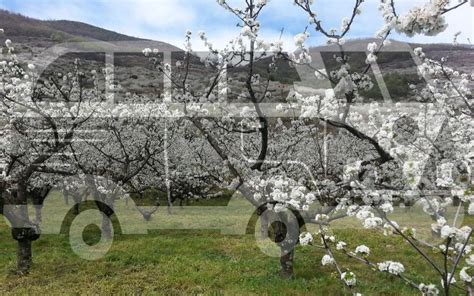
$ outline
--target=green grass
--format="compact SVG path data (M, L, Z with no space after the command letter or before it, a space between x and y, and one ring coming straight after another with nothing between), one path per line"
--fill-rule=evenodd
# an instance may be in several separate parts
M296 254L295 279L282 281L278 276L279 265L278 258L268 257L261 252L253 235L223 235L217 230L156 230L147 235L116 235L111 251L103 258L92 262L82 260L71 251L67 234L44 235L33 245L34 255L34 265L29 276L17 276L13 272L15 265L15 243L11 238L7 225L0 218L0 295L10 295L41 294L45 295L74 294L105 294L210 295L342 295L347 294L337 277L334 268L322 267L320 263L324 251L310 247L298 247ZM402 262L407 270L406 275L418 282L433 282L433 273L420 256L399 238L383 236L380 232L351 228L337 227L335 234L353 248L362 243L370 247L373 253L369 258L373 261L393 260ZM418 291L413 290L398 279L385 274L370 272L366 266L339 255L337 259L344 268L349 267L358 277L357 291L367 295L419 295ZM154 219L161 221L173 221L180 218L179 209L175 209L175 213L169 217L162 209ZM94 228L90 228L84 235L87 239L94 242ZM464 224L474 225L471 217L464 220ZM218 221L237 218L231 215ZM190 224L197 218L188 216Z

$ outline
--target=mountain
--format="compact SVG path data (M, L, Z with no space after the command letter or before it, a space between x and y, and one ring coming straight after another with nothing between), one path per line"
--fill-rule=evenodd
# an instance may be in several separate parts
M79 58L82 62L84 72L103 69L106 63L105 52L114 52L115 78L114 84L119 85L122 93L137 93L159 95L163 77L151 65L149 59L140 52L145 48L157 48L162 52L174 52L172 64L184 53L179 48L164 42L143 39L122 34L80 22L64 20L39 20L0 9L0 27L5 30L5 37L12 40L17 53L25 56L39 66L44 65L44 74L60 71L65 72L70 71L72 61ZM390 93L394 93L397 100L405 100L409 95L408 84L423 84L417 74L417 66L413 58L413 49L421 46L428 57L438 59L449 56L448 65L463 73L472 73L474 69L474 49L471 45L429 44L411 44L393 40L379 56L377 63ZM283 98L295 82L308 89L325 89L332 86L315 79L314 70L304 73L290 66L288 62L278 61L278 72L270 75L271 82L270 86L271 92L280 93ZM378 39L367 38L348 40L343 46L345 53L350 58L349 63L355 72L366 68L366 54L367 44L373 42L381 43ZM309 52L313 58L313 68L333 70L339 67L333 56L340 51L338 45L312 47ZM212 74L196 57L192 59L190 77L200 87L208 84ZM59 46L78 48L87 52L66 55L58 58L55 51L52 52L55 59L53 63L45 58L44 51ZM239 90L243 89L246 81L245 72L247 65L244 64L237 68L228 70L233 82L233 87ZM267 57L256 63L255 73L268 78L267 68L273 58ZM370 98L382 97L377 85L373 90L365 95ZM157 87L156 80L162 80ZM368 74L373 75L371 70Z
M21 46L16 51L34 52L59 44L89 41L99 41L107 43L131 41L152 48L157 48L163 51L180 51L180 49L168 43L143 39L122 34L80 22L65 20L39 20L0 9L0 28L5 29L5 36ZM462 71L472 71L474 67L474 50L472 46L466 45L453 46L449 44L420 44L404 43L397 41L392 41L390 46L386 47L389 51L393 49L397 50L404 49L406 53L383 53L378 61L384 68L400 70L413 64L410 57L405 49L409 48L422 47L425 53L430 57L438 59L444 56L450 56L449 61L450 65ZM352 58L352 62L358 67L364 67L367 44L371 42L381 42L376 39L367 38L350 40L343 46ZM314 47L310 49L313 59L317 59L318 54L321 53L325 66L331 69L334 65L332 54L340 50L336 45Z
M348 40L342 48L350 66L350 72L363 72L367 70L367 74L371 76L375 86L369 91L361 91L362 96L369 101L376 100L381 101L383 97L381 87L385 88L393 101L404 101L413 99L413 94L407 86L411 84L416 85L420 88L427 83L419 75L418 66L420 62L414 55L413 49L421 47L428 58L439 60L443 57L447 57L446 65L462 73L474 73L474 47L470 45L434 44L423 44L409 43L391 40L378 55L376 67L369 67L366 62L368 44L374 42L380 45L381 40L372 38ZM309 95L314 93L323 94L326 89L335 87L328 80L317 80L313 69L325 69L327 73L340 69L341 64L335 60L335 56L341 56L341 48L337 45L326 45L310 48L309 52L312 58L311 67L303 66L292 67L286 62L277 63L278 73L270 75L271 80L277 82L284 87L296 84L298 92ZM266 77L267 69L272 60L270 56L256 63L255 72ZM375 79L375 71L379 71L384 79ZM295 53L297 57L300 53ZM470 84L474 87L474 83Z
M40 20L32 18L0 9L0 28L4 29L6 37L11 39L14 43L23 45L19 50L28 48L33 49L47 48L60 43L71 42L75 42L98 41L107 42L140 41L146 44L147 43L163 50L170 50L175 51L180 49L165 42L155 41L129 36L80 22L65 20Z
M422 48L427 57L438 60L442 57L448 57L448 64L458 70L468 72L474 70L474 46L461 44L460 45L444 44L422 44L389 40L389 44L383 47L383 51L379 54L378 63L379 67L386 69L387 71L394 70L401 70L415 65L413 58L413 54L412 50L418 47ZM353 39L346 42L343 46L344 51L352 58L352 63L357 67L365 67L365 54L368 44L374 42L380 46L381 40L373 38L365 38L363 39ZM335 45L312 47L310 51L314 56L317 53L322 53L324 62L331 63L333 53L339 52L339 47Z
M4 29L6 37L14 37L16 42L20 42L35 39L39 39L47 42L76 41L98 40L105 41L124 41L141 40L141 39L121 34L83 23L79 22L62 20L50 20L44 21L17 14L4 10L0 10L0 27Z
M43 22L49 26L49 27L55 30L63 32L69 34L73 36L77 36L89 39L92 39L104 41L132 41L145 40L143 39L129 36L104 29L84 23L80 22L64 20L51 20Z
M94 69L98 74L101 89L106 89L106 78L103 72L107 62L105 53L114 53L113 62L115 66L113 86L117 89L117 96L124 96L129 93L161 95L163 78L152 66L148 58L141 53L144 48L156 48L163 52L183 52L179 48L165 42L150 40L129 36L80 22L65 20L40 20L3 10L0 10L0 28L4 29L5 34L2 39L11 39L16 53L22 60L33 63L41 73L43 80L57 72L66 73L73 69L73 63L76 59L80 59L80 70L87 74Z

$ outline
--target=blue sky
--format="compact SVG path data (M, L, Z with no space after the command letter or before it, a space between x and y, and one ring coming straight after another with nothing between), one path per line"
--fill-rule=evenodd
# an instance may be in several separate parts
M168 42L181 47L184 33L188 28L196 32L201 30L206 31L211 41L217 46L222 46L240 30L236 27L237 19L232 15L217 5L216 0L0 0L0 7L32 17L42 19L64 19L80 21L129 35ZM283 38L287 49L293 49L293 36L303 31L307 23L307 15L297 7L292 4L292 0L270 0L268 6L262 14L261 22L262 26L262 36L269 40L275 40L279 38L281 29L286 28ZM466 44L469 37L474 43L474 7L466 6L449 14L446 19L450 25L446 31L435 37L415 37L414 42L450 42L456 32L461 31L460 41ZM339 28L342 17L350 16L353 0L316 0L315 10L322 20L324 26L328 28ZM358 17L349 38L372 37L381 25L382 20L377 10L378 0L366 0L362 7L364 13ZM411 7L429 0L397 0L397 8L399 12L407 11ZM322 44L326 41L314 31L310 31L311 35L309 42L312 46ZM196 39L193 43L195 49L201 49L202 45ZM228 0L232 3L239 4L244 0ZM407 39L402 36L394 35L394 39Z

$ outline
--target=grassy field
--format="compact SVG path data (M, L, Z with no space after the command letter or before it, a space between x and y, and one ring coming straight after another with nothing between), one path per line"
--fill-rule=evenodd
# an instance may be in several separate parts
M218 230L185 230L161 229L152 231L147 235L116 235L112 248L104 258L91 262L80 259L71 251L67 234L44 235L33 245L34 255L34 265L29 276L17 276L12 271L15 266L15 242L11 239L8 227L0 218L0 295L36 295L85 294L90 295L105 294L208 295L342 295L349 294L343 288L333 268L321 266L320 261L324 253L319 249L298 247L296 255L295 278L291 280L281 280L278 276L279 264L277 258L268 257L260 251L253 234L237 235L224 235ZM373 261L393 260L402 262L407 270L406 274L416 282L432 282L433 274L428 265L410 248L400 238L383 236L380 232L358 229L352 220L339 223L334 233L345 241L353 248L362 242L370 247L373 253L369 258ZM358 291L366 295L419 295L418 291L413 290L398 279L385 274L370 272L366 266L339 255L337 259L343 267L350 267L358 276ZM193 223L203 224L197 220L204 218L190 215L183 215L176 208L171 216L161 210L154 219L170 225L185 221L193 228ZM212 217L224 223L229 221L249 218L230 215L226 217ZM84 235L92 241L98 234L92 230ZM463 224L474 225L474 220L470 217L463 220ZM414 217L408 215L406 221L417 221ZM400 218L405 213L397 213Z

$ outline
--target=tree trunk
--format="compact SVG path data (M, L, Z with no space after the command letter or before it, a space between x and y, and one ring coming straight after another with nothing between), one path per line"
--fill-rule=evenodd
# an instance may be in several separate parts
M285 242L285 239L288 234L285 224L281 222L275 222L271 224L274 229L274 234L275 242L279 244L281 253L280 260L280 276L284 279L289 279L293 277L293 262L294 256L293 245L289 245L289 244ZM284 215L279 214L280 218Z
M170 193L168 191L167 202L167 210L168 214L172 214L172 209L173 203L172 198Z
M75 203L73 209L73 214L76 216L80 214L80 205L79 203Z
M4 195L2 190L1 189L0 187L0 215L3 215L4 203L4 198L3 194Z
M100 211L102 213L102 217L101 230L103 234L106 239L112 239L112 231L111 218L114 213L113 207L114 201L115 196L108 196L105 194L100 193L96 190L93 194L95 195L94 197L95 203L97 207Z
M474 290L472 284L473 283L469 283L465 284L467 285L467 295L470 296L474 296Z
M269 213L264 214L260 216L261 225L260 234L261 239L265 239L268 237L269 225L269 219L268 214L271 214Z
M275 223L279 225L275 228L275 238L277 243L281 243L280 246L280 250L281 254L280 259L280 276L284 279L289 279L293 277L293 269L294 249L293 251L294 246L287 244L284 240L287 234L284 225L280 223Z
M69 194L65 191L63 191L63 197L66 205L69 205Z
M32 241L26 238L25 239L19 240L17 242L17 272L20 274L24 274L28 273L32 265Z
M11 231L13 239L17 240L17 272L20 274L27 274L32 264L32 242L38 239L40 235L39 229L31 222L28 214L27 203L27 187L25 183L19 182L16 192L7 195L7 204L21 206L9 211L8 218L12 223L12 227Z
M450 288L449 286L451 285L447 284L447 280L444 280L443 282L444 290L444 294L445 296L449 296L450 294Z
M101 224L102 232L104 237L109 240L112 239L112 227L110 218L104 213L102 213L102 226Z
M281 267L280 272L280 276L284 279L289 279L293 277L294 273L293 267L294 263L294 250L292 249L290 250L283 246L281 248L280 267Z
M80 205L83 200L81 193L74 193L72 196L75 204L74 205L74 213L75 215L79 215L80 213Z
M35 213L35 224L37 225L41 225L42 221L42 210L43 206L42 204L40 205L34 205Z

